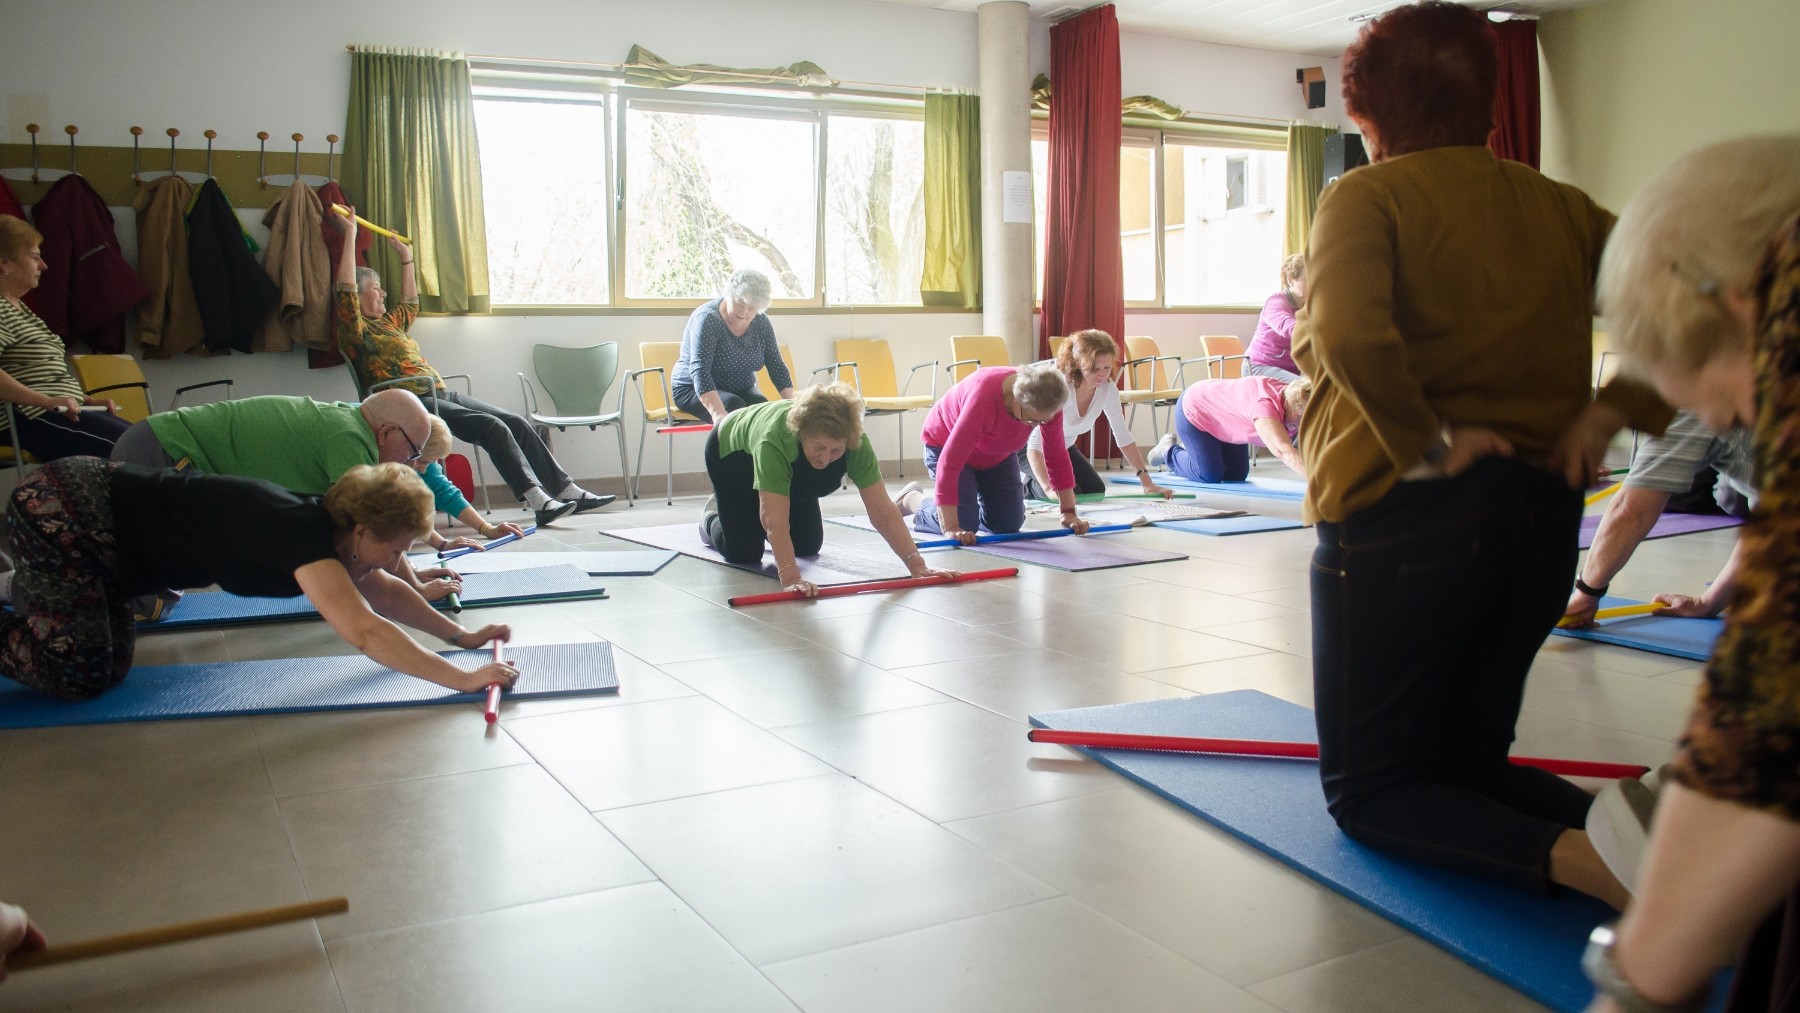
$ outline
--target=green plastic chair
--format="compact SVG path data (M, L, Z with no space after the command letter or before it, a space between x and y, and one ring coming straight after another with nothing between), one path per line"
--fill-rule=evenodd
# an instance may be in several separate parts
M617 439L623 477L627 488L628 505L635 505L622 420L625 389L622 384L614 412L604 412L604 400L618 374L618 347L616 342L605 342L598 345L575 348L542 344L534 345L532 354L535 375L554 409L554 415L541 411L536 385L522 373L518 374L527 409L527 416L548 443L548 429L566 432L568 428L586 426L591 432L603 427L613 427Z

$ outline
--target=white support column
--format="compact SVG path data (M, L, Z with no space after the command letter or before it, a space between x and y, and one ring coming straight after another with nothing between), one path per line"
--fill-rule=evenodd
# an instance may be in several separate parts
M982 208L983 333L1004 337L1013 362L1027 362L1036 358L1036 335L1032 328L1035 229L1031 222L1005 222L1005 172L1031 173L1030 127L1029 4L1020 0L992 0L978 7Z

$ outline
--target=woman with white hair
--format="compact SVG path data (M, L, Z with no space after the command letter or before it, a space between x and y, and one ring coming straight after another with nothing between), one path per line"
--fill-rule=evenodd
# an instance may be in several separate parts
M864 404L852 386L838 382L808 386L791 399L760 403L732 413L709 434L704 459L714 491L700 522L701 537L733 564L759 565L767 545L774 557L778 577L785 589L812 597L817 586L801 577L796 557L815 557L823 547L824 531L819 499L837 490L846 478L856 485L873 525L914 577L955 576L954 572L931 569L918 551L894 502L886 496L876 455L862 427Z
M793 381L780 355L775 332L765 313L772 299L769 278L761 272L744 268L731 274L720 298L708 302L692 312L683 334L679 356L670 380L672 397L677 408L701 420L718 424L732 411L767 400L758 389L754 373L766 366L771 380L783 400L794 397Z
M950 388L929 412L922 430L926 468L936 483L933 495L924 495L916 483L909 483L896 498L903 513L912 515L915 530L951 537L966 545L975 545L978 529L996 533L1015 533L1023 527L1026 511L1017 455L1035 429L1041 429L1043 450L1052 492L1060 502L1062 525L1081 535L1089 525L1076 514L1074 473L1062 432L1062 411L1068 396L1068 383L1052 361L1019 366L981 367Z
M1793 420L1800 417L1800 133L1718 143L1681 157L1633 198L1612 233L1597 282L1601 308L1627 373L1651 381L1664 398L1719 431L1739 423L1753 428L1759 503L1741 534L1743 566L1696 702L1655 806L1654 826L1632 904L1615 929L1596 930L1585 965L1602 993L1594 1009L1702 1009L1715 968L1740 954L1730 1011L1786 1009L1800 987L1800 895L1793 892L1800 879L1800 431Z

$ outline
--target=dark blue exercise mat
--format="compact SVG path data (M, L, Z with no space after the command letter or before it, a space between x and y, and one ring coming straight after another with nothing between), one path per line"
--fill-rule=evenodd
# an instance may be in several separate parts
M1587 629L1554 629L1554 635L1594 641L1697 661L1706 661L1711 658L1714 645L1724 626L1723 619L1686 618L1666 616L1642 615L1603 620L1598 627ZM1642 603L1631 599L1608 596L1601 600L1600 608L1622 607Z
M89 701L63 701L0 678L0 729L28 728L201 717L233 716L457 703L470 707L471 723L479 725L485 693L461 693L388 669L363 655L135 667L120 685ZM520 669L520 678L505 700L617 693L619 685L609 642L508 648L505 655ZM444 652L443 657L470 670L492 658L489 650Z
M1244 482L1203 483L1190 480L1169 472L1158 472L1153 477L1156 482L1164 487L1232 495L1299 501L1305 496L1305 481L1298 479L1276 478L1254 478ZM1108 479L1111 484L1139 486L1139 481L1133 476L1113 476Z
M1584 1009L1593 993L1578 964L1590 930L1615 915L1602 903L1569 891L1545 897L1468 875L1391 857L1346 838L1327 813L1315 761L1122 750L1090 750L1096 760L1351 899L1401 925L1545 1005L1571 1013ZM1202 696L1032 714L1032 726L1067 730L1316 742L1312 711L1250 689Z
M575 566L591 576L649 576L658 572L679 554L669 550L612 550L539 551L506 549L471 553L442 561L434 553L410 556L414 568L446 567L464 575L567 565Z
M288 598L243 597L224 592L186 593L160 622L139 624L139 632L146 632L317 619L320 615L305 595ZM496 573L470 574L464 579L463 606L471 607L607 597L603 586L577 567L563 565ZM433 603L440 609L449 607L446 600Z

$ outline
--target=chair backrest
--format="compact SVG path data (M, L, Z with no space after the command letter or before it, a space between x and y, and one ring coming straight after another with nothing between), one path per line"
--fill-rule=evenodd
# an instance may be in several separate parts
M148 391L148 384L140 364L133 356L124 354L84 354L71 356L72 372L84 391L91 392L104 388L116 388L102 391L99 396L113 400L118 404L120 417L133 423L143 421L152 411Z
M1620 362L1618 354L1611 350L1609 332L1595 329L1592 336L1592 351L1594 367L1593 387L1597 389L1614 377L1617 373Z
M888 343L883 339L838 339L835 343L835 360L841 362L857 362L857 369L848 377L839 377L849 382L860 380L860 394L864 397L894 397L899 395L893 362Z
M1171 388L1165 364L1157 360L1132 364L1128 376L1129 388L1135 390L1165 390ZM1152 359L1162 354L1155 339L1147 336L1126 336L1125 341L1126 355L1129 360Z
M590 417L603 414L602 402L618 373L618 344L610 341L598 345L574 348L542 344L533 345L534 372L553 404L557 416Z
M1057 354L1061 346L1066 339L1066 336L1052 336L1048 338L1048 346L1050 355L1053 359Z
M755 375L760 391L770 400L780 400L780 392L774 385L765 366L757 371ZM795 386L800 387L800 376L795 366L790 347L785 344L779 344L779 353Z
M1206 356L1215 358L1215 363L1209 363L1209 377L1216 379L1233 379L1242 377L1245 359L1231 357L1244 356L1245 348L1242 339L1234 335L1208 335L1201 338L1202 347Z
M952 361L976 359L982 367L991 366L1010 365L1010 358L1004 337L988 335L951 336L952 348ZM952 382L960 381L973 372L976 366L956 366L952 376Z
M642 368L661 367L665 372L663 381L672 384L674 369L680 353L680 342L640 342L639 347ZM673 408L664 398L664 384L652 376L641 377L641 389L646 413Z

